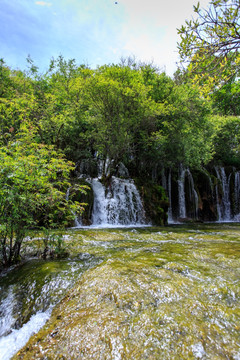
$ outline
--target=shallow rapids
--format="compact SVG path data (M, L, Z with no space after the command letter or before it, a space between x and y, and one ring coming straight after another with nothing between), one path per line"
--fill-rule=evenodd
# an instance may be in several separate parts
M62 283L65 275L68 279L74 277L74 286L53 310L50 320L46 324L28 343L23 349L16 354L15 359L175 359L240 359L240 300L239 296L240 260L240 225L220 224L190 227L177 226L165 228L105 229L76 229L68 232L68 245L74 259L89 259L82 268L72 273L70 269L59 273ZM7 292L17 301L11 280ZM14 323L10 305L8 316L13 329ZM30 311L36 314L44 309L39 306ZM56 295L60 300L64 293ZM30 312L26 318L26 324L30 316ZM11 308L16 308L14 301ZM30 277L31 284L35 281ZM41 297L39 293L35 299ZM19 329L23 324L18 325Z

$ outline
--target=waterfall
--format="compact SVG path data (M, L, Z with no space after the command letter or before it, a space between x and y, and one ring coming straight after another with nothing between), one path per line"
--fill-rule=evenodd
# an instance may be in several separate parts
M178 188L179 208L179 217L182 218L186 218L186 211L185 194L185 188L184 190L185 184L185 171L186 171L181 165L179 171Z
M92 218L92 225L99 225L103 226L116 225L128 225L145 224L145 215L141 199L133 180L129 180L112 177L109 187L105 188L98 178L90 180L94 194L94 200Z
M104 176L102 175L108 176L110 173L111 162L109 158L108 157L105 161L103 160L98 160L98 177Z
M230 221L231 219L231 214L230 193L230 183L231 173L227 178L224 167L215 167L216 172L218 180L220 181L222 189L222 199L220 205L219 203L219 199L218 195L219 195L218 191L218 187L216 184L216 194L217 202L218 220L221 221Z
M174 222L173 218L172 203L172 187L171 180L172 182L171 175L171 169L169 169L168 176L166 176L164 167L161 172L161 183L163 187L168 195L169 204L168 211L168 224L173 224Z
M178 172L178 179L176 182L174 169L162 169L161 173L159 168L158 177L156 172L157 166L153 167L152 176L156 182L159 181L159 175L161 174L161 179L160 183L164 188L169 199L168 218L168 223L174 223L181 219L189 219L207 221L240 221L240 171L234 169L230 172L221 167L215 167L214 169L198 171L194 172L194 178L189 168L180 165ZM143 206L139 194L133 182L129 177L129 173L123 164L119 164L116 168L115 176L112 177L109 185L105 187L101 181L100 176L103 172L107 175L112 162L108 160L105 163L99 160L99 177L92 177L85 180L91 184L94 195L94 201L91 205L92 213L90 220L88 216L88 224L90 223L94 226L109 226L145 224L146 221ZM83 224L79 217L76 221L76 227L81 227ZM194 182L195 176L198 176L198 190ZM212 178L217 178L217 185L213 183ZM203 179L200 178L204 175Z
M234 220L236 221L240 221L240 171L236 172L235 171L234 184L234 203L235 201L234 208L234 215L235 213Z
M194 181L191 173L189 169L184 169L181 164L179 171L178 188L179 210L179 218L185 218L190 216L187 216L186 202L185 185L185 179L187 174L187 176L188 181L189 185L188 194L190 209L189 213L191 214L191 218L196 219L197 219L198 215L198 196L194 186Z
M216 207L217 209L218 221L220 221L221 223L222 219L221 210L219 202L218 186L216 183Z
M193 216L196 220L198 217L198 196L196 191L194 187L194 182L193 177L189 169L186 169L189 181L189 196L190 200L193 205Z

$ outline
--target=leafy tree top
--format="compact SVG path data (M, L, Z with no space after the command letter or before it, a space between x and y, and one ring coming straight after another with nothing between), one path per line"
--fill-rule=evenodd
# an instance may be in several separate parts
M178 48L182 64L188 65L188 69L196 82L201 84L205 81L212 85L225 83L238 74L240 69L240 13L240 0L211 0L208 9L202 9L199 2L194 8L194 12L197 14L197 18L185 22L185 25L178 29L181 39L178 44Z

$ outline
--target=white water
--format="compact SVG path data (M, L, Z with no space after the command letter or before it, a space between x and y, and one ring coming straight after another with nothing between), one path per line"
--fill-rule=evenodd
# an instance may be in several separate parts
M113 177L109 187L105 188L99 178L87 179L93 188L94 196L94 202L92 216L92 227L98 227L144 226L146 224L143 206L138 192L132 180ZM240 221L240 172L233 172L227 176L223 167L216 167L215 169L219 184L214 186L211 178L207 172L213 204L215 204L219 222ZM199 203L198 193L195 188L194 180L191 171L187 168L179 166L179 174L177 182L178 192L178 208L175 210L172 205L172 187L171 170L167 173L162 169L161 178L161 183L168 194L169 201L168 220L168 224L178 223L177 218L173 218L176 212L179 219L191 218L195 220L198 219ZM102 163L100 164L99 177L103 170L108 173L110 162L107 161L104 168ZM230 180L234 189L234 205L230 201ZM76 227L82 227L81 221L76 220ZM128 175L126 168L122 165L124 175ZM155 176L156 169L154 169Z
M7 294L0 304L0 315L1 313L0 322L0 360L10 360L13 355L25 345L31 336L39 331L49 318L52 310L52 306L48 307L47 312L40 311L35 314L31 316L30 320L26 323L19 329L14 329L15 324L16 320L13 315L14 313L14 308L17 304L17 300L15 296L14 291L12 286L10 286Z
M12 329L10 334L7 335L0 338L0 360L10 360L12 356L24 346L32 335L38 332L43 326L49 318L51 313L50 309L46 312L40 312L35 314L31 316L30 320L25 324L18 330Z
M235 213L234 220L236 221L240 221L240 171L236 172L235 173L235 178L234 176L235 184L234 191L235 209Z
M216 185L216 199L217 203L218 219L220 221L231 221L232 219L231 215L230 198L230 184L231 174L227 177L225 170L223 167L217 167L215 168L217 176L217 177L221 184L222 188L222 197L220 205L219 202L219 196L218 198L219 193L217 187Z
M186 171L181 165L179 171L178 188L179 208L179 217L182 218L186 218L186 211L185 194L185 188L184 190L185 184L185 171Z
M189 196L192 203L194 207L194 219L198 219L198 196L196 191L194 187L194 182L193 177L189 169L186 169L189 181Z
M134 180L129 180L112 177L110 185L107 189L105 187L98 178L92 179L91 183L94 194L94 200L92 218L92 225L95 226L101 225L102 226L107 226L122 225L126 226L133 225L141 225L145 224L145 215L141 199L138 191L133 181Z
M219 223L220 222L222 221L221 210L219 201L218 186L216 183L216 206L218 218Z
M185 186L185 180L187 175L189 186L188 193L189 199L192 205L192 211L191 209L192 217L192 218L197 219L198 217L198 196L194 186L194 181L191 173L189 169L186 169L182 167L184 166L180 166L179 171L178 188L178 192L179 218L183 219L187 217L186 201Z
M0 308L0 337L8 333L13 325L15 324L15 320L12 314L13 314L13 310L16 303L12 287L9 287L8 293L7 295L2 302ZM1 350L1 346L0 349ZM1 351L0 352L1 355Z
M24 346L32 335L40 330L41 327L45 324L51 313L50 307L47 312L39 312L32 316L29 321L25 324L18 330L14 329L14 327L16 320L13 316L14 308L17 302L14 293L13 288L14 287L10 286L6 297L2 301L0 307L0 311L1 315L0 320L0 360L8 360L19 350Z
M24 346L33 333L37 333L46 322L50 316L52 309L64 295L66 292L79 277L82 273L84 266L88 267L92 264L91 256L76 262L62 261L58 262L56 268L51 261L30 261L25 263L19 270L14 268L0 278L3 284L0 288L0 360L8 360L20 349ZM8 281L12 281L11 275L14 275L14 285L8 284ZM25 323L24 317L28 317L29 320ZM24 314L23 316L23 307L25 303ZM41 272L41 276L39 278L39 272ZM28 273L26 277L23 274Z

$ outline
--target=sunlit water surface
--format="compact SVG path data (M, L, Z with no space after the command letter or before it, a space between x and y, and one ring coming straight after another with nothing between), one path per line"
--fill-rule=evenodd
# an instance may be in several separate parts
M54 261L31 260L24 265L9 272L0 278L1 296L0 331L0 359L9 359L23 346L33 331L37 332L50 315L53 306L66 295L64 299L55 308L50 319L40 333L31 339L27 347L15 355L17 359L178 359L240 359L240 302L239 295L240 263L240 226L231 224L181 226L162 228L106 229L79 229L69 230L66 234L66 241L73 256L70 260Z

